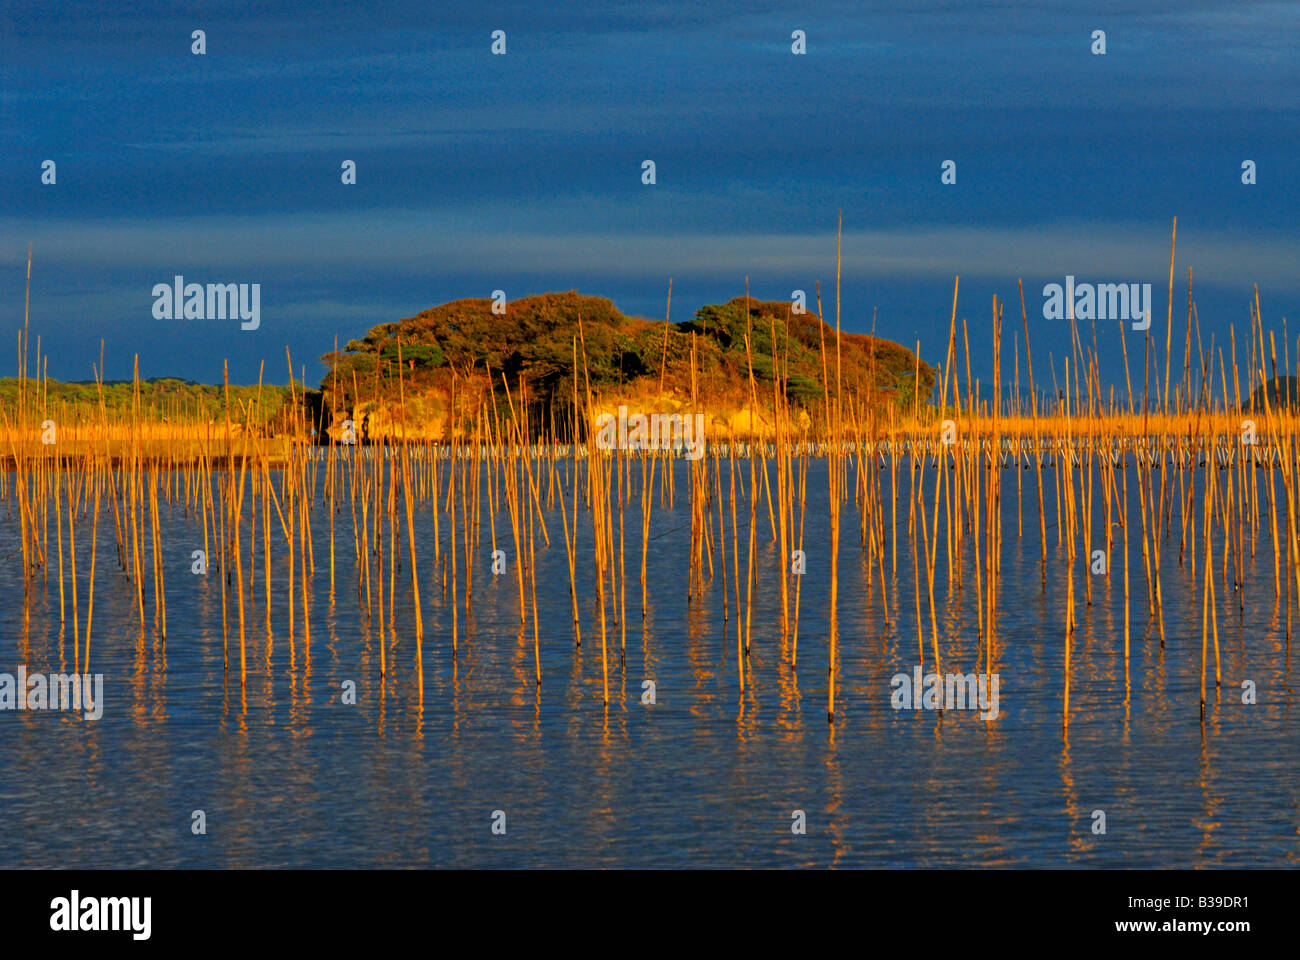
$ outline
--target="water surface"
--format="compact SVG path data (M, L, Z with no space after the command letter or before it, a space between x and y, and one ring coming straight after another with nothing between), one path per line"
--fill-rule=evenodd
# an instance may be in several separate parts
M1217 579L1223 688L1199 720L1201 582L1178 562L1179 523L1164 548L1165 646L1148 618L1137 531L1131 534L1132 643L1127 687L1124 674L1122 556L1116 546L1109 576L1092 576L1092 606L1083 604L1083 559L1076 562L1079 628L1075 638L1068 736L1062 731L1066 560L1057 539L1052 471L1046 471L1049 577L1040 585L1037 506L1032 471L1023 475L1023 528L1017 521L1015 470L1005 471L998 629L999 719L987 723L972 711L894 711L889 678L918 664L906 470L897 499L898 560L869 578L852 501L845 505L840 557L837 722L827 727L829 536L825 461L809 468L797 672L779 626L778 553L761 503L757 544L759 569L745 697L738 696L734 594L724 621L720 556L702 597L688 598L689 464L677 462L675 508L654 507L648 556L649 606L640 609L640 493L628 504L626 661L620 665L621 630L609 623L610 705L604 706L589 513L579 514L578 574L583 646L575 648L560 507L544 511L552 544L537 549L542 688L535 687L531 622L521 636L510 519L496 517L508 575L492 576L487 515L475 562L472 612L461 611L459 657L451 657L451 610L433 561L433 517L428 505L416 510L424 633L422 698L418 681L408 569L399 570L395 640L388 636L388 678L380 679L379 626L359 605L350 512L339 506L334 591L329 592L327 512L316 506L309 637L304 635L299 592L291 641L283 540L276 546L271 625L265 619L260 560L246 627L247 689L239 688L237 620L231 608L230 671L224 668L220 574L191 575L191 551L203 547L200 523L177 507L162 518L169 635L162 644L149 607L143 639L123 572L115 564L111 515L101 512L90 669L104 674L105 710L97 722L62 712L0 712L0 867L597 867L1286 866L1300 859L1300 792L1292 666L1283 606L1273 598L1272 550L1265 524L1247 567L1245 612L1238 612L1230 583ZM60 627L56 565L25 605L14 505L0 520L0 672L72 670L72 619ZM976 670L975 568L967 561L964 586L950 591L941 552L936 598L944 670ZM83 618L90 543L88 522L76 537ZM806 811L807 835L790 833L793 810ZM1258 704L1241 704L1241 681L1256 683ZM192 811L205 811L207 834L191 833ZM929 665L929 612L923 582L922 619ZM641 704L645 679L656 683L656 704ZM740 505L740 546L746 552L747 503ZM1106 812L1106 835L1092 833L1095 810ZM496 810L506 813L505 836L490 831ZM341 702L345 681L355 682L356 705Z

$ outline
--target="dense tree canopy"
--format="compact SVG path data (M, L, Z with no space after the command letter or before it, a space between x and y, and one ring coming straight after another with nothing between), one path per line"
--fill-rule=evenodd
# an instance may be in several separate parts
M822 402L824 349L830 395L835 393L835 332L813 313L795 314L789 301L766 302L740 296L727 303L703 306L688 320L670 324L622 315L610 300L569 291L527 297L507 303L504 314L494 313L489 298L451 301L404 320L378 325L339 353L323 357L330 368L321 385L345 403L355 391L365 398L377 391L386 396L396 385L399 356L407 390L429 385L445 388L453 373L465 380L491 372L496 389L502 389L502 375L513 386L521 375L527 379L532 397L540 403L567 403L573 397L576 343L578 385L586 374L594 390L624 387L657 391L661 376L665 390L689 396L691 379L690 358L694 342L697 389L714 401L743 403L749 398L749 370L768 401L774 379L780 377L792 402L805 405ZM911 405L914 391L926 402L934 387L934 371L907 349L891 341L858 334L841 335L841 380L847 390L882 404Z

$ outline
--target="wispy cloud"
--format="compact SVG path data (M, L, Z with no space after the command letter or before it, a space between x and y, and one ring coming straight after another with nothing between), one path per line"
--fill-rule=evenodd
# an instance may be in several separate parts
M196 271L253 282L279 274L312 270L374 276L474 273L583 274L617 279L686 276L726 278L744 274L823 277L834 262L833 232L652 233L637 229L589 231L574 221L559 231L536 211L526 214L395 210L236 218L101 221L92 223L25 222L0 218L0 264L13 268L25 262L27 239L33 242L42 268L124 271L167 279L174 272ZM1084 274L1160 276L1167 270L1169 224L1118 222L1066 222L1037 226L949 226L846 231L843 242L844 271L860 277L923 279L964 275L990 277ZM1205 229L1185 220L1179 233L1178 262L1206 283L1293 284L1300 243L1296 235Z

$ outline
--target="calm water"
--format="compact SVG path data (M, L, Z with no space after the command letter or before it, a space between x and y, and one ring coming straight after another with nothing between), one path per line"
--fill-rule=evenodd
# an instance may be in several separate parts
M350 514L339 513L336 597L329 597L327 514L316 508L310 637L289 641L283 555L276 553L271 630L261 609L249 608L247 696L240 698L236 623L232 613L232 675L223 674L220 579L190 574L191 551L203 547L200 523L177 510L163 520L169 630L165 650L151 629L141 642L125 578L114 562L111 518L101 517L91 671L104 673L104 715L96 722L56 711L0 713L0 867L829 866L1284 866L1300 860L1300 770L1293 668L1272 586L1272 548L1264 526L1248 572L1245 615L1217 580L1224 692L1199 723L1200 589L1178 563L1178 524L1163 556L1166 647L1148 623L1136 532L1130 539L1134 619L1128 700L1124 688L1122 558L1116 546L1110 577L1095 577L1092 608L1079 607L1068 740L1062 736L1064 564L1057 547L1051 470L1045 471L1051 560L1047 590L1040 590L1038 528L1032 471L1024 475L1024 536L1017 536L1015 472L1004 473L1004 547L999 612L1000 718L989 724L972 711L894 711L889 678L917 665L910 543L906 537L906 479L900 485L898 569L884 592L894 623L885 623L879 579L868 585L853 504L847 505L840 561L840 676L835 729L826 725L829 535L824 462L810 467L798 674L781 654L777 550L761 505L751 667L744 700L737 698L734 621L724 624L721 573L693 606L686 597L690 515L686 463L677 463L677 508L653 511L649 564L650 600L643 627L639 585L640 506L636 493L627 515L627 668L618 667L618 632L611 626L610 708L603 709L589 515L580 516L579 575L583 646L575 651L560 509L545 512L552 546L538 548L543 689L534 688L531 625L521 641L508 514L496 520L509 575L492 577L486 516L468 621L462 608L460 660L451 659L450 612L434 567L430 508L416 515L425 637L423 698L418 697L408 571L399 571L398 638L389 648L390 677L380 682L378 634L358 609ZM71 670L72 624L59 627L56 571L25 610L15 517L0 518L0 672ZM944 671L976 669L975 580L950 596L942 561L936 589ZM77 530L83 620L90 525ZM791 835L792 810L806 811L807 835ZM1241 704L1241 680L1256 682L1258 704ZM191 811L205 811L207 835L191 833ZM644 679L656 681L657 704L640 703ZM506 835L492 835L492 811L506 812ZM1092 834L1093 810L1106 813L1107 834ZM356 705L340 702L344 681L356 682ZM926 650L930 647L928 605L922 592Z

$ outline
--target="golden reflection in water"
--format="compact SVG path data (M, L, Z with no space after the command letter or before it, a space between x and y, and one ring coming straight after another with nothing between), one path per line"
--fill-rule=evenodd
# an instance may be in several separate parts
M196 798L195 807L204 810L209 833L218 827L224 832L229 831L229 839L225 846L229 857L226 866L239 868L253 863L241 858L238 851L245 848L251 852L256 850L253 831L260 818L249 813L250 798L261 795L252 781L253 765L249 740L249 730L244 717L241 713L237 729L238 736L229 742L220 756L227 761L227 769L219 781L224 788L223 795L228 800L229 806L218 811L215 798Z
M416 699L414 704L415 710L415 723L412 735L413 743L417 745L424 743L425 699L425 673L422 652L416 663L417 681ZM332 653L332 644L330 648Z
M308 675L310 671L311 639L310 620L308 613L314 601L314 591L312 585L312 579L304 568L300 577L299 584L301 591L301 595L303 627L303 647L305 667Z
M310 715L312 683L312 661L310 655L310 640L304 638L304 656L302 673L295 693L291 678L291 723L295 719L300 722L305 732L310 732Z
M267 640L265 650L264 667L262 679L262 699L268 712L274 711L274 666L272 654L273 642L273 634L268 621L267 630ZM290 683L294 682L291 674L290 674Z
M1283 638L1281 627L1280 595L1275 594L1273 600L1269 623L1265 630L1265 637L1272 637L1272 652L1275 656L1280 653L1284 654L1284 661L1285 669L1289 674L1289 640Z
M688 708L694 717L702 719L709 717L707 707L713 700L713 684L715 676L713 665L718 659L711 653L709 639L712 632L708 626L704 612L695 604L689 604L686 613L687 638L686 652L690 673L694 683ZM724 642L724 650L722 656L723 670L727 661Z
M589 815L593 837L592 849L613 852L618 834L618 821L616 815L615 787L619 777L615 768L616 762L622 759L626 742L616 743L610 731L608 706L602 709L604 719L601 736L596 745L595 755L596 759L591 775L594 788L592 792L592 809ZM605 862L616 862L616 854L610 852L600 858Z
M1201 726L1200 748L1198 758L1197 785L1201 795L1202 807L1199 820L1194 822L1200 833L1200 839L1197 847L1198 869L1221 860L1221 856L1216 856L1211 852L1215 846L1214 832L1222 825L1216 817L1224 799L1212 790L1214 775L1210 754L1207 731L1207 721L1203 718ZM1210 711L1208 721L1209 733L1219 733L1218 711Z
M963 589L960 581L953 592L946 595L941 605L939 622L940 632L938 639L940 651L940 667L947 663L953 662L961 664L966 662L966 654L963 641L966 630L963 607Z
M131 682L133 697L132 714L138 724L144 725L147 721L148 712L146 702L146 638L142 627L136 638L134 667L131 676Z
M296 643L292 631L288 639L290 655L288 668L288 672L291 684L297 671L297 664ZM381 643L382 641L382 624L381 626Z
M801 701L796 668L792 664L792 643L789 634L782 633L780 655L777 667L778 699L779 707L775 722L775 729L781 732L781 738L787 742L795 742L801 739L803 731L801 712Z
M509 670L515 680L509 691L509 701L514 708L521 709L527 703L525 696L527 686L536 686L531 657L532 652L526 624L520 621L511 651Z
M656 684L656 700L659 675L659 657L653 629L654 623L653 608L648 604L643 618L640 634L642 657L642 680L653 680Z
M1068 844L1071 850L1077 855L1085 853L1091 846L1090 840L1092 836L1090 822L1081 826L1082 817L1073 777L1068 725L1063 731L1060 761L1060 766L1062 785L1062 797L1065 803ZM1091 819L1091 810L1087 818Z
M568 732L571 737L580 737L582 729L590 720L584 715L585 687L583 681L584 662L582 645L575 645L570 662L567 690L568 698L564 715Z
M30 604L25 596L22 611L22 628L20 638L20 645L22 652L22 660L27 663L30 659L30 631L31 625Z
M1129 679L1129 663L1125 658L1124 667L1124 685L1123 716L1121 732L1121 742L1127 746L1131 744L1131 689Z
M158 646L158 652L155 671L150 683L155 689L152 694L153 706L152 716L154 720L163 721L167 719L167 706L166 687L168 675L166 661L166 641L160 639Z
M463 719L463 706L461 702L461 683L459 674L460 660L459 652L452 652L452 723L453 731L459 732Z
M541 686L534 684L534 691L533 736L534 743L540 742L541 730Z
M1101 599L1102 636L1111 638L1115 644L1114 655L1120 659L1123 655L1123 631L1116 622L1115 601L1117 590L1122 591L1122 583L1117 586L1116 581L1122 579L1115 576L1114 562L1117 558L1116 550L1107 550L1106 565L1107 575L1101 578L1100 588L1103 595ZM1086 615L1089 628L1086 651L1091 644L1092 620L1091 610ZM1103 537L1102 544L1093 548L1098 549L1107 546Z
M541 688L536 681L536 674L531 639L525 624L521 622L515 641L511 666L515 681L510 699L516 709L511 712L511 721L517 732L520 742L527 742L529 732L537 732L539 725ZM533 721L525 727L524 710L531 702L534 706Z
M1155 628L1153 620L1148 618L1142 640L1142 646L1149 660L1154 652L1155 661L1154 670L1148 664L1144 664L1144 671L1147 676L1154 676L1152 698L1162 702L1166 700L1167 679L1163 640L1157 643L1153 642L1157 639L1153 632Z
M833 852L828 868L835 869L848 851L845 839L845 830L848 819L847 815L842 813L843 801L843 781L837 745L835 724L828 724L829 730L825 758L828 795L825 809L827 824L827 832L830 838Z
M971 774L971 795L985 797L974 816L974 839L983 853L980 864L982 868L1015 867L1026 858L1015 856L1014 815L1006 813L999 803L999 780L1005 768L1001 756L1008 745L1004 729L998 722L991 720L979 720L984 734L987 762L977 763Z
M372 638L369 621L363 617L358 620L359 637L360 641L358 653L359 661L359 674L362 679L374 676L374 665L375 659L372 649Z

